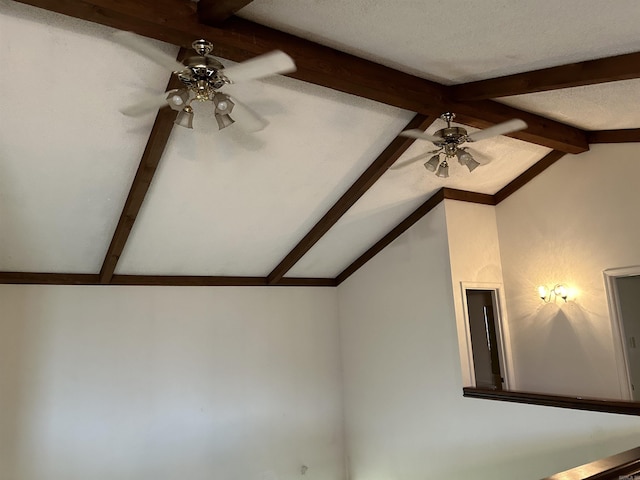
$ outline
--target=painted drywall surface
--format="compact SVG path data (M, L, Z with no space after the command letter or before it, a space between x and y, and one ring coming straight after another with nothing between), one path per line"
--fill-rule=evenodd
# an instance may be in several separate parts
M579 464L636 446L640 440L640 418L462 398L462 385L445 220L445 207L440 205L342 284L338 287L345 399L345 431L350 478L354 480L401 480L448 479L535 480Z
M593 145L588 153L564 157L496 207L498 229L516 377L520 389L562 394L616 398L621 397L616 367L603 273L605 269L640 264L638 241L640 237L640 218L636 210L640 200L638 181L640 177L640 144L619 144L615 145ZM553 286L561 282L575 290L566 304L561 300L545 304L537 296L537 285Z
M467 353L470 340L467 334L466 321L463 309L463 295L462 284L489 284L493 287L501 288L503 283L495 210L494 206L475 204L451 200L445 200L446 221L453 293L454 308L460 349L460 359L464 386L474 386L472 360ZM511 390L515 388L514 384L510 386Z
M0 479L17 480L220 479L275 480L344 478L336 289L326 288L268 288L72 287L2 286L0 290ZM302 464L309 468L301 478Z

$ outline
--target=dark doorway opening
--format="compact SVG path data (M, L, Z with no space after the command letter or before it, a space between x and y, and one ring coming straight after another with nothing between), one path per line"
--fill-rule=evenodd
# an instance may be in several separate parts
M465 291L469 322L469 327L473 357L474 370L476 387L497 390L502 390L504 385L504 378L501 365L500 345L496 325L497 313L495 291L489 290L466 289Z

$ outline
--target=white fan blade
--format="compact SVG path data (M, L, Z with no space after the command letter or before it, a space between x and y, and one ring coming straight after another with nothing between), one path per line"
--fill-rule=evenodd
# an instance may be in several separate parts
M406 167L429 156L435 154L441 150L435 150L433 151L427 152L403 161L396 163L389 168L389 170L398 170Z
M186 67L174 58L155 48L140 37L132 32L119 31L113 34L113 37L117 42L133 51L134 51L172 72L182 71Z
M168 105L167 98L167 93L163 93L162 95L154 96L149 96L136 103L123 108L119 111L126 116L137 117L146 114Z
M234 106L230 116L235 120L236 124L240 128L246 132L257 132L263 130L268 125L268 121L262 117L256 112L237 100L238 99L231 97L232 101L234 102Z
M230 80L235 83L257 79L276 74L281 74L293 72L297 69L293 59L283 52L277 50L272 52L259 56L223 70L222 73Z
M417 129L410 129L412 130L407 130L400 133L399 136L430 141L431 142L442 142L443 138L427 134L421 130Z
M513 132L525 129L527 128L527 124L523 120L515 119L501 123L480 131L472 133L468 136L468 140L473 142L496 136L503 135Z

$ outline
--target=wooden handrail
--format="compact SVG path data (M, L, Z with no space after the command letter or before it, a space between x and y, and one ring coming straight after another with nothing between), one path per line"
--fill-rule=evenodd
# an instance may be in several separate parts
M635 478L640 479L640 446L633 449L564 471L545 478L544 480L629 480Z
M565 408L640 416L640 403L624 401L572 396L564 396L517 391L501 391L484 389L469 387L463 387L463 394L465 397L521 403Z

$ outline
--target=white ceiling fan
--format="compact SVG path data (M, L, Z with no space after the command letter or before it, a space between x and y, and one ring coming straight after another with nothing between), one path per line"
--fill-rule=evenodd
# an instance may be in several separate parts
M526 129L527 125L523 120L515 119L495 125L486 129L469 134L465 128L450 125L456 115L450 112L446 112L439 117L447 123L447 127L437 131L432 135L427 134L421 130L414 129L401 132L400 136L430 141L439 148L393 165L390 169L399 169L414 163L427 157L433 155L424 165L426 169L443 178L448 177L449 161L457 156L459 164L466 166L471 172L481 164L475 160L466 147L460 146L467 142L473 142Z
M193 128L194 111L191 105L193 101L204 102L211 102L219 129L223 129L237 121L243 130L253 132L262 130L268 123L265 119L236 99L220 91L225 85L259 79L273 75L289 73L296 70L295 63L286 53L276 50L227 68L210 54L213 49L213 43L201 39L193 42L192 47L195 51L195 55L187 57L183 63L149 45L145 40L130 32L118 32L113 36L117 42L147 58L177 75L184 87L166 92L160 95L146 96L137 103L121 109L122 113L128 116L140 116L168 105L179 112L174 123L186 128Z

